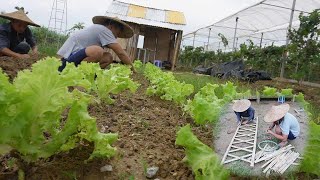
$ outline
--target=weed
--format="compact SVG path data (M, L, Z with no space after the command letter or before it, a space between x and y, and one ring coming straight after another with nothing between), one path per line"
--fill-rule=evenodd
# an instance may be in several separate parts
M76 172L64 171L62 171L63 175L65 175L68 179L77 180Z

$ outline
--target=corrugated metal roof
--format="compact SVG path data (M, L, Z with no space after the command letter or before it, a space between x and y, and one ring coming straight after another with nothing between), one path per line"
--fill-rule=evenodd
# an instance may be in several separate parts
M170 23L185 24L185 20L184 16L181 12L173 11L166 11L166 21Z
M131 17L141 18L145 18L146 17L146 13L147 9L144 7L134 5L130 5L129 8L128 13L127 15Z
M117 17L124 21L153 26L166 28L176 30L182 30L186 23L184 14L181 12L168 10L164 10L147 7L140 6L126 3L114 0L109 7L106 13L107 16L116 17Z

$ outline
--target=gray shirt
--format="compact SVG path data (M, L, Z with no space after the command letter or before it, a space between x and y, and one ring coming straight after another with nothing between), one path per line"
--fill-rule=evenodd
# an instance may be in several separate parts
M102 25L97 24L93 24L87 28L80 30L76 32L70 36L59 50L57 54L67 59L70 55L72 53L80 50L89 46L95 45L103 47L113 43L117 43L116 38L113 34L111 30L110 30L106 27Z

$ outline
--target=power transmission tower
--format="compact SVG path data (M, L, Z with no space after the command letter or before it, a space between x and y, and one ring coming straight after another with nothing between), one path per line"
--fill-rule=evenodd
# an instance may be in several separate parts
M67 33L67 0L53 0L53 2L50 17L48 26L48 30L46 34L46 43L50 44L54 43L58 47L63 43L61 37L61 35L66 35ZM59 36L58 37L55 33L59 34Z

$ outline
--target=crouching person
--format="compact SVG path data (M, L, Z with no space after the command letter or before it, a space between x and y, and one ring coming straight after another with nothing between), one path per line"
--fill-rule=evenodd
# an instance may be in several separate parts
M129 38L133 36L133 30L129 25L117 18L110 17L104 16L95 16L92 20L94 24L84 29L80 30L76 32L70 36L59 50L57 54L62 57L62 64L59 68L59 71L62 71L65 67L67 62L73 62L77 66L83 61L99 63L101 68L106 68L109 64L113 62L113 58L111 54L103 49L105 47L112 49L123 63L131 66L134 71L133 65L131 60L127 54L122 48L116 39L119 38Z
M293 140L297 138L300 132L300 126L298 121L293 115L288 112L290 108L289 104L283 104L276 106L272 106L271 110L268 111L264 118L264 121L268 123L272 123L272 125L267 129L267 133L272 135L276 138L280 140L282 142L278 145L281 147L285 146L287 144L288 140Z
M237 122L238 126L242 124L246 124L253 121L255 117L254 116L255 112L254 108L251 107L251 103L250 101L246 99L236 101L233 105L233 109L235 113L237 118Z
M11 20L10 23L0 25L0 56L7 56L16 58L21 59L26 59L30 58L29 52L32 48L32 53L37 56L38 51L35 40L30 29L29 29L28 25L39 27L39 25L34 23L33 21L29 19L23 10L19 10L11 13L1 14L0 13L0 17Z

